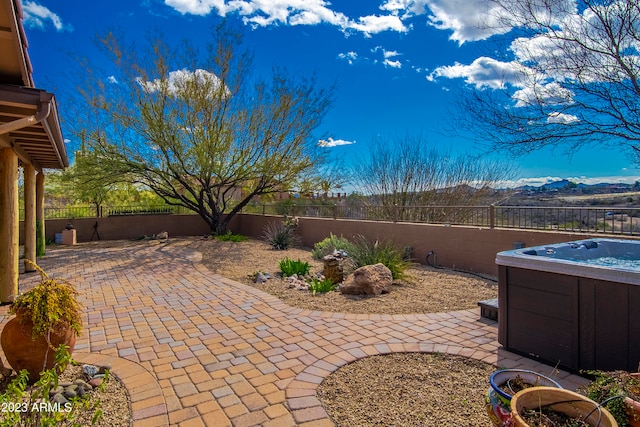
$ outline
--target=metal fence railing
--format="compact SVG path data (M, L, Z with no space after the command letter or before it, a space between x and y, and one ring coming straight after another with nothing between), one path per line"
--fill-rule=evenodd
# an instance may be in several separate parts
M548 229L584 233L599 233L633 235L640 235L640 208L606 208L584 207L532 207L510 206L495 206L495 212L494 227L528 229Z
M64 219L87 218L97 218L111 216L140 215L156 215L169 214L188 213L184 208L176 206L102 206L98 207L94 206L72 207L53 208L51 207L45 208L45 219Z
M261 209L253 209L253 213L285 215L291 216L402 222L476 226L483 227L569 231L579 233L598 233L632 235L640 235L640 208L566 207L493 206L392 206L356 205L326 205L262 205Z
M629 235L640 235L640 207L607 208L599 207L543 207L521 206L407 206L357 205L325 204L252 204L244 208L241 212L268 215L285 215L290 216L379 221L408 222L518 229L555 230L582 233L599 233ZM94 206L54 208L45 208L45 219L53 219L99 217L133 215L161 215L195 213L182 207L170 206L111 206L98 209Z

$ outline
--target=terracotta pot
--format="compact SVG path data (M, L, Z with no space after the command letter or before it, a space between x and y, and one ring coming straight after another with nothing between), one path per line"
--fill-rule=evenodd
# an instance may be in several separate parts
M590 399L577 393L568 390L549 387L533 387L518 392L511 400L512 427L530 427L519 414L526 409L536 409L553 404L552 409L572 417L580 418L591 426L596 427L618 427L618 424L613 416L604 408L600 406L600 411L594 410L600 405Z
M41 371L53 368L54 364L55 349L61 344L69 346L69 353L73 353L77 334L69 327L58 333L51 332L50 340L53 350L49 345L44 337L32 339L33 324L30 319L24 318L19 310L15 317L6 324L0 337L0 343L9 365L17 372L25 368L29 373L30 382L38 381Z

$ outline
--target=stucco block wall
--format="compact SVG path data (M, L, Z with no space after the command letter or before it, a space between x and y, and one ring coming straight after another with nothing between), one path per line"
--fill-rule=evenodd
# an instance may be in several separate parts
M72 224L77 231L77 242L87 242L91 240L98 240L94 233L94 224L98 224L97 232L102 240L134 239L143 236L150 236L165 231L171 236L194 236L207 234L210 227L197 215L137 215L133 216L119 216L99 218L64 219L46 220L46 237L53 240L56 233L61 233L68 224Z
M495 256L497 252L513 249L516 242L528 247L597 237L592 235L549 231L498 229L474 227L368 221L316 218L299 218L298 234L303 244L309 247L332 234L348 237L361 234L371 240L390 240L402 247L409 246L413 249L412 256L415 262L425 264L428 251L433 251L438 265L478 273L497 275ZM98 222L98 232L102 240L132 239L167 231L170 236L197 236L209 233L208 225L197 215L141 215L115 217L60 220L46 220L46 236L53 240L56 233L61 233L67 224L71 223L77 231L77 243L98 239L94 234L94 223ZM255 238L261 238L268 222L282 222L282 216L248 214L239 214L231 221L230 230ZM623 236L626 240L632 237Z
M304 245L311 246L331 234L347 236L362 235L372 240L390 240L401 247L410 246L413 250L412 256L415 262L425 264L427 253L431 251L435 252L438 265L473 272L496 275L498 270L495 261L495 254L501 251L513 249L515 243L523 243L526 247L591 238L595 236L584 234L529 230L494 229L474 227L371 221L347 220L337 220L321 218L299 218L298 232ZM247 214L239 216L234 231L253 237L261 236L266 223L282 221L282 217L277 216Z

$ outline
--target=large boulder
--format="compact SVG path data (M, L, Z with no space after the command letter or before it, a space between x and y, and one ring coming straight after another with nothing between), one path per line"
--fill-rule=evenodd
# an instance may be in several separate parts
M392 273L385 265L378 263L379 264L363 266L357 269L345 279L345 283L340 288L341 294L364 295L373 295L378 296L383 293L387 293L391 291L392 277Z

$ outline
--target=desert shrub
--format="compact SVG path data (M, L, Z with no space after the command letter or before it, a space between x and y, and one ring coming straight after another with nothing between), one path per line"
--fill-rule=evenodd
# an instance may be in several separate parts
M280 271L282 272L283 276L291 276L295 274L300 276L301 275L303 276L309 273L310 269L310 266L308 262L304 262L299 259L295 261L288 258L285 258L279 262Z
M240 242L248 240L248 237L240 234L234 234L230 231L226 231L228 233L216 236L215 237L216 239L221 241Z
M335 290L336 286L330 278L325 279L321 280L314 277L309 284L309 290L313 293L311 294L315 296L317 292L324 293L329 292Z
M342 250L349 254L353 245L349 240L341 236L336 236L331 233L330 232L330 236L315 244L312 253L313 258L320 260L325 256L332 253L335 250Z
M286 218L282 223L269 223L264 227L263 237L272 247L278 250L285 250L295 245L297 238L294 233L297 224Z
M401 279L405 270L410 266L410 262L405 259L403 255L403 250L399 249L392 243L387 241L385 242L376 241L372 243L362 236L357 236L353 242L353 246L349 255L352 261L354 269L367 265L373 265L378 263L382 263L391 271L393 279Z

